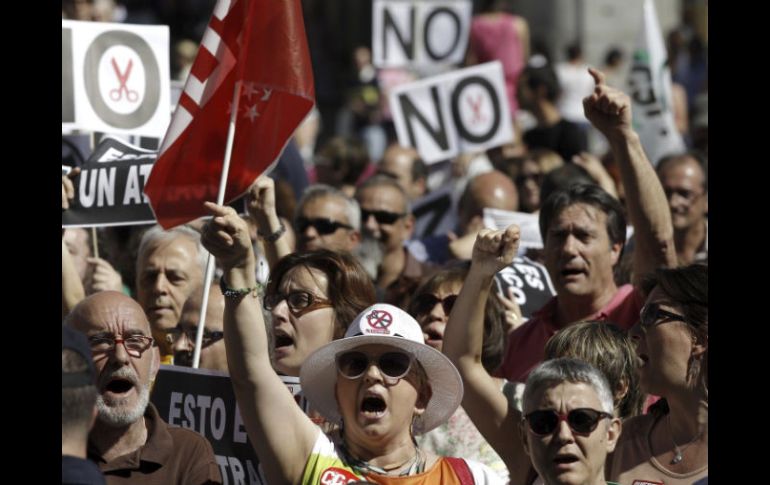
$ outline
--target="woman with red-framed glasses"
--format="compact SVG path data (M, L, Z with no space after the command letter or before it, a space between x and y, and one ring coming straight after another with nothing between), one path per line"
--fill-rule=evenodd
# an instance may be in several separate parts
M435 273L418 288L410 303L409 312L421 325L426 344L442 352L443 336L450 313L470 269L470 262L460 262L448 266ZM504 461L486 441L464 410L460 406L449 420L428 433L418 436L417 440L422 448L440 454L469 458L483 463L491 468L507 482L509 478L509 472ZM520 311L514 301L515 310L508 310L498 298L491 298L486 302L483 321L484 333L481 363L491 375L502 363L505 345L505 331L522 321ZM501 378L496 378L497 385L501 390L506 381Z

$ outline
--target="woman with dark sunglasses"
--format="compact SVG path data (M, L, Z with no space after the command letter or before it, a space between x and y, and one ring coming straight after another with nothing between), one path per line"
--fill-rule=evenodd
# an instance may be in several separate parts
M231 290L225 305L225 336L230 374L243 421L269 483L310 484L344 483L360 481L382 484L493 484L502 483L492 471L482 465L459 459L446 459L423 452L415 445L414 434L432 429L450 417L462 399L462 382L454 366L439 352L424 344L419 324L404 311L387 304L372 305L354 318L344 337L323 346L306 359L299 374L303 390L311 405L329 421L341 425L333 436L327 436L295 404L294 399L271 366L261 303L255 292L255 259L245 222L229 207L207 203L206 207L214 216L203 231L202 242L224 267L224 279ZM302 305L306 298L288 296L295 288L278 285L282 297L267 300L267 305L285 305L284 301L291 298Z
M470 266L469 262L460 262L444 268L433 275L418 288L410 304L409 312L421 325L426 344L441 352L444 332L450 313L469 271ZM449 420L433 430L418 437L418 441L421 447L439 454L450 456L461 456L482 462L494 470L503 480L508 481L509 475L506 465L479 432L463 408L459 408ZM481 359L482 364L491 375L502 362L505 341L503 323L507 316L503 305L497 298L490 298L485 307L483 349ZM499 388L503 387L504 379L498 379Z
M523 447L539 476L538 481L547 485L609 485L605 478L605 466L608 456L614 449L621 434L621 421L613 415L613 396L608 383L600 371L586 362L571 358L559 358L543 362L529 374L523 397L523 417L520 422Z
M708 476L708 268L700 264L672 269L659 269L644 282L643 289L648 296L640 315L640 322L630 330L637 343L637 352L640 363L640 385L645 392L662 397L647 414L628 420L624 425L624 431L612 460L610 475L622 483L631 483L635 480L678 485L689 484Z

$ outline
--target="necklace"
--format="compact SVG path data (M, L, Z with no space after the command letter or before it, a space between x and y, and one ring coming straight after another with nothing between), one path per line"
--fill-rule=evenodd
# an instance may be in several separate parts
M670 422L670 414L669 412L667 421L668 427L674 447L675 454L673 458L670 463L671 465L675 465L679 463L683 460L683 453L689 446L700 438L702 432L700 432L690 441L681 447L675 442Z
M340 447L345 461L357 472L364 475L368 473L373 473L381 475L389 475L394 471L400 469L409 464L406 470L398 475L402 477L424 472L426 460L419 448L415 447L415 456L402 463L388 468L384 468L373 465L368 462L355 457L348 451L347 447L343 441Z

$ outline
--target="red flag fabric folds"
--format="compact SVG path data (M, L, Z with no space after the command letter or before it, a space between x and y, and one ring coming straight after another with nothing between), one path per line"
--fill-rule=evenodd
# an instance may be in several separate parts
M314 101L314 92L312 70L299 0L218 0L191 71L144 191L148 197L158 222L167 229L205 215L203 201L215 201L222 169L235 82L241 82L233 147L225 198L228 202L242 195L260 174L276 161L294 130L312 108Z

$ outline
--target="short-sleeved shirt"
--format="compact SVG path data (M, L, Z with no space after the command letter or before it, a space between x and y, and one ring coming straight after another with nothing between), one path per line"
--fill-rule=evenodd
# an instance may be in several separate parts
M91 444L88 450L88 457L96 462L109 485L120 484L167 485L176 484L183 485L222 484L222 478L210 443L201 435L191 430L169 426L160 416L154 405L150 403L145 412L144 416L148 431L147 441L144 445L133 452L118 457L108 462L98 452Z
M540 310L534 313L530 320L511 332L503 363L498 371L499 375L513 382L525 382L528 375L535 367L543 361L545 346L548 340L560 330L555 321L558 302L558 296L552 299ZM638 321L639 313L644 302L642 295L631 285L622 285L608 304L597 313L586 318L586 320L608 320L627 330Z
M301 484L309 485L343 484L353 481L366 481L380 485L461 485L460 481L447 459L441 458L425 472L404 477L388 476L373 474L362 474L344 461L337 445L325 434L319 430L318 436L304 469ZM479 463L469 460L465 460L476 485L496 485L505 483L491 469Z

